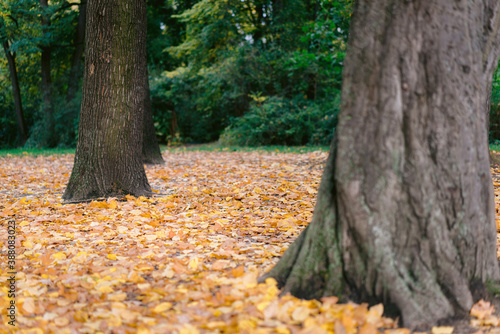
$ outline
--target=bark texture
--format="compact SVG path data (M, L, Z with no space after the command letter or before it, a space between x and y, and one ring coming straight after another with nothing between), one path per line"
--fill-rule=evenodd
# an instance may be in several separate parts
M28 138L28 133L23 111L21 95L18 77L17 72L16 59L14 54L9 51L9 43L6 37L2 36L2 44L8 63L11 80L13 96L17 122L18 126L18 142L19 146L23 146Z
M146 164L163 164L165 163L162 157L156 134L156 133L152 111L149 83L147 64L147 60L145 57L144 62L144 86L145 90L144 97L143 143L142 152L143 162Z
M433 325L440 319L468 312L473 303L471 286L500 278L496 249L496 238L493 189L489 165L488 134L488 102L493 73L499 56L500 2L494 0L454 1L428 0L415 1L393 0L358 0L355 6L343 77L342 106L336 135L323 177L312 222L274 268L262 278L275 277L284 290L300 297L309 298L345 294L354 299L394 306L400 311L404 325L413 328Z
M144 103L144 86L142 61L145 57L146 47L146 2L142 0L89 0L87 3L86 50L84 80L78 140L73 170L63 198L68 201L82 201L100 197L131 195L135 196L150 195L151 191L141 159Z

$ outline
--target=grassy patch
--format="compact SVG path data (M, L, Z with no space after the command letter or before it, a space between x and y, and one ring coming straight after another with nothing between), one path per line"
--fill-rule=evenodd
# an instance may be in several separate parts
M75 153L75 149L62 149L58 148L48 149L28 149L19 148L15 149L6 149L0 150L0 156L10 156L8 155L15 156L29 155L32 156L44 155L63 154L73 154Z
M500 152L500 144L490 144L489 147L490 147L490 151L493 151Z
M326 146L261 146L255 147L233 146L222 146L217 143L209 143L207 144L185 145L184 146L174 147L162 146L160 150L165 151L175 152L184 151L201 151L224 152L253 152L257 151L264 152L295 153L305 153L317 151L323 151L327 152L330 148Z
M328 151L330 147L322 146L271 146L251 147L229 146L231 147L221 146L217 143L209 143L207 144L187 145L175 147L172 147L161 145L161 151L177 152L188 151L194 151L229 152L233 151L238 152L252 152L256 151L267 152L292 153L306 153L316 151ZM76 149L61 149L57 148L49 149L28 149L18 148L16 149L6 149L0 150L0 156L20 156L27 155L31 156L61 154L74 154Z
M161 145L161 151L179 152L180 151L196 151L229 152L233 151L240 152L252 152L256 151L267 152L292 153L306 153L316 151L321 151L328 152L329 147L325 146L266 146L252 147L230 146L222 146L217 143L209 143L207 144L185 145L182 146L172 147ZM0 150L0 156L6 156L11 155L15 156L24 155L36 156L41 155L64 154L75 154L75 148L63 149L56 148L50 149L28 149L18 148L16 149L6 149ZM500 144L490 144L490 151L500 152Z

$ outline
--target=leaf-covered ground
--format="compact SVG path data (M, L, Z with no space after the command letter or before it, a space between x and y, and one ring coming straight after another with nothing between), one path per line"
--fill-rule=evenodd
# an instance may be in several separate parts
M146 167L152 189L162 194L150 199L129 197L124 202L111 199L99 202L63 205L61 197L70 174L74 155L0 157L0 246L2 250L0 262L0 303L1 315L0 332L41 333L285 333L320 334L324 333L397 334L410 333L407 329L397 328L395 321L382 317L383 305L339 304L334 296L320 301L303 301L290 296L280 297L273 280L257 285L257 277L272 267L280 256L311 219L323 166L327 152L314 152L305 154L241 152L166 152L166 165ZM10 302L7 285L7 223L14 219L17 225L16 253L16 283L17 331L7 324L6 309ZM490 304L482 303L475 306L473 323L477 328L467 330L489 332L495 332L499 323ZM433 334L451 333L453 327L433 327Z

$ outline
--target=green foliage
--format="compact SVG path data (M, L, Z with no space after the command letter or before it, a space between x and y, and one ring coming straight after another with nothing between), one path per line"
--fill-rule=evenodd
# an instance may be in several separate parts
M490 116L489 140L491 144L492 143L496 144L500 142L500 65L495 72L493 76L492 89L491 99Z
M73 39L78 17L78 3L71 5L66 0L58 0L50 1L48 6L44 11L38 0L0 0L0 19L3 23L0 32L9 42L11 52L15 54L25 119L31 135L26 144L27 147L39 147L45 135L45 130L42 109L41 70L41 47L52 47L51 59L52 95L54 115L56 122L56 145L64 147L76 145L76 134L81 94L70 103L66 103L65 98L73 49ZM4 51L0 49L0 104L2 105L0 113L0 147L11 147L15 145L17 129L9 71ZM41 19L42 15L50 19L50 25L43 27Z
M300 0L257 0L244 2L237 0L200 0L188 9L175 16L180 24L185 25L185 33L180 44L167 49L170 55L176 58L179 66L154 75L152 87L152 98L157 129L163 142L171 142L174 137L186 142L206 142L217 140L224 129L231 124L230 130L225 131L224 140L233 142L232 133L242 134L245 128L250 128L269 117L292 123L285 131L287 135L278 134L271 142L275 144L326 143L330 140L336 121L337 106L332 107L333 101L339 100L343 64L351 4L351 0L337 1L320 0L312 2ZM248 140L254 145L270 143L261 134ZM251 97L260 94L268 99L265 104L256 104ZM324 126L332 126L327 132ZM322 120L328 115L327 122Z
M292 100L274 97L269 98L262 102L261 96L254 98L255 102L251 106L250 112L239 118L234 120L230 126L225 130L220 139L221 145L257 146L262 145L329 145L332 139L337 120L337 116L339 108L338 100L327 104L323 103L319 105L310 101L298 99Z

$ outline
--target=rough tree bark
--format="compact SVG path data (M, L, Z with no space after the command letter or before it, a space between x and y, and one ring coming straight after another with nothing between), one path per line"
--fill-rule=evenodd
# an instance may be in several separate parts
M51 147L55 146L56 142L55 129L55 122L53 112L52 97L51 64L51 59L52 47L49 40L49 43L41 46L41 75L43 98L43 108L44 120L43 139L42 146ZM40 0L40 4L42 9L42 15L41 15L44 34L48 32L48 28L50 25L50 18L47 13L48 4L48 0Z
M142 142L144 99L145 92L141 61L145 58L146 46L146 2L142 0L91 0L87 1L86 52L83 91L78 140L73 171L63 197L67 201L82 201L100 197L131 195L135 196L150 195L151 191L142 162Z
M8 49L10 48L9 43L6 37L2 35L1 40L2 44L8 63L11 80L12 90L16 115L16 118L18 126L18 142L19 146L23 146L28 138L28 133L23 111L22 102L19 83L17 72L16 59L15 55ZM0 28L3 28L3 24L0 20Z
M499 55L500 2L494 0L452 1L440 0L360 0L355 3L343 76L342 107L336 134L323 176L312 221L273 269L261 278L275 277L284 291L307 299L343 294L356 300L384 303L399 310L404 325L413 328L435 324L438 320L467 312L473 304L472 286L500 278L497 256L493 192L489 163L488 136L488 99L493 74Z
M162 157L155 130L152 109L150 93L148 73L147 64L147 59L144 59L144 84L145 89L144 98L143 140L142 155L143 163L148 164L163 164L165 163Z
M84 49L85 35L86 13L86 1L81 1L79 9L78 21L74 39L75 48L73 52L69 78L68 83L68 87L66 97L66 102L69 103L74 99L78 90L81 77L81 63Z

